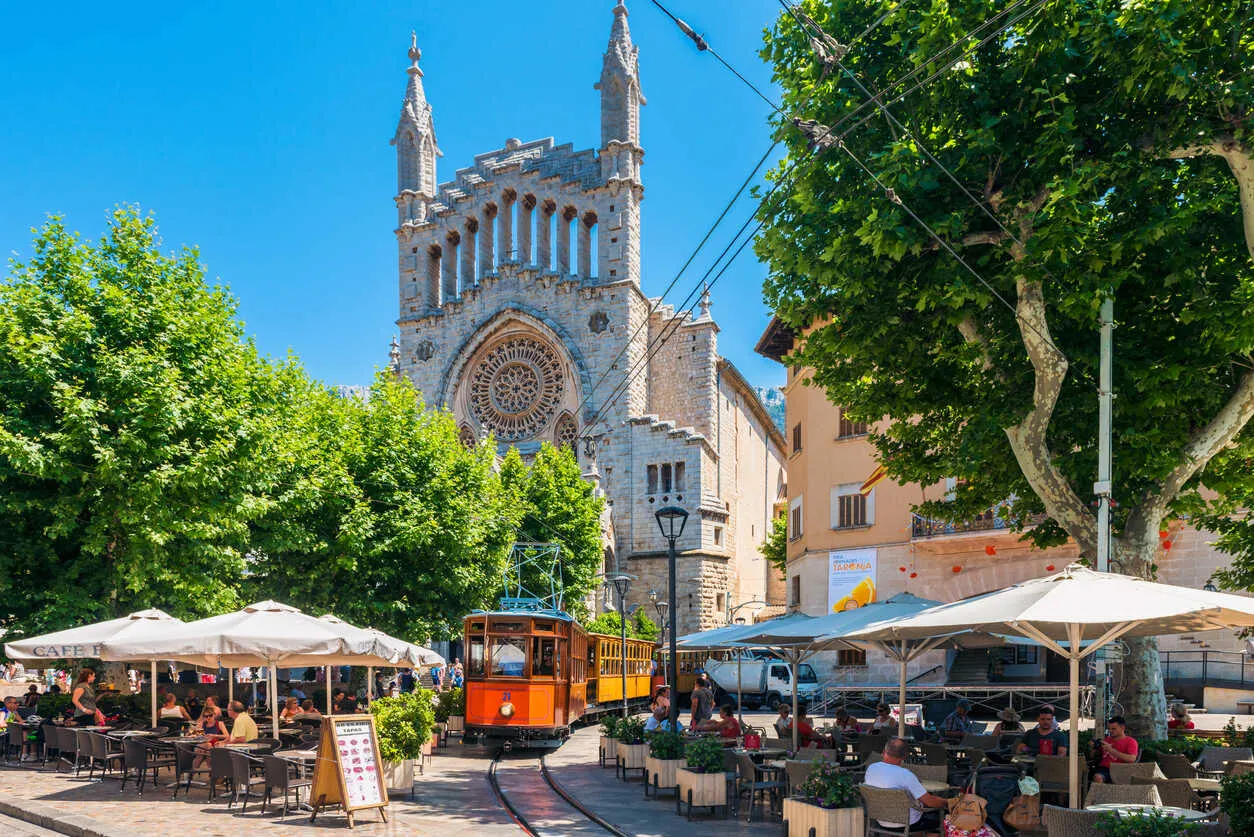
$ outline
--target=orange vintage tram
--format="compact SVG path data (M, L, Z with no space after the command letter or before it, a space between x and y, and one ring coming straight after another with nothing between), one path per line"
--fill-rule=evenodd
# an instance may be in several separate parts
M524 609L473 613L465 619L466 740L508 750L517 747L556 748L568 738L572 723L622 708L622 666L627 670L627 697L630 706L636 709L648 706L655 643L645 640L627 639L625 660L620 637L587 633L569 614L551 609Z

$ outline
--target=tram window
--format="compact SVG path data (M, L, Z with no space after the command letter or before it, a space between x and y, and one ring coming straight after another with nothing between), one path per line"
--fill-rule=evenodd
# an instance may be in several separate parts
M536 632L550 633L554 631L554 624L550 622L542 622L537 620L533 624L533 630Z
M492 627L493 632L512 633L526 633L526 624L521 622L494 622Z
M484 639L481 637L470 637L467 664L467 673L471 675L478 675L482 676L484 673Z
M526 660L526 640L522 638L516 638L494 637L491 646L491 676L507 676L524 677L526 672L525 666Z
M539 676L553 676L555 672L555 657L554 640L548 639L534 638L532 651L533 657L533 674Z
M483 632L485 627L485 622L471 622L468 629L472 632Z

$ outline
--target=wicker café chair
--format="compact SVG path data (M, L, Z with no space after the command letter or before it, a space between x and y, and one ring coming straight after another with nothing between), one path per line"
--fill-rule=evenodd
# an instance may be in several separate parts
M1202 796L1193 789L1189 779L1147 779L1139 777L1133 777L1133 784L1153 785L1157 788L1164 805L1187 809L1207 810L1209 805L1214 803L1215 797L1206 798Z
M1196 766L1201 773L1208 773L1217 777L1223 775L1225 768L1225 762L1236 760L1247 760L1254 759L1254 749L1247 747L1205 747L1199 756Z
M1109 768L1112 782L1116 784L1133 784L1133 777L1145 779L1162 779L1167 778L1162 772L1156 762L1139 762L1135 763L1112 763Z
M1103 812L1064 808L1046 804L1042 810L1042 822L1049 837L1103 837L1103 832L1099 830L1097 825L1103 816Z
M1090 787L1084 801L1085 807L1100 804L1141 804L1161 807L1163 802L1156 786L1152 785L1118 785L1110 783L1094 783Z
M1057 794L1062 796L1064 802L1068 800L1069 794L1068 756L1038 756L1034 762L1035 776L1043 793ZM1084 787L1081 783L1081 792Z
M866 837L877 835L890 835L890 837L907 837L924 834L925 829L917 829L912 833L910 826L910 811L917 808L917 803L907 790L899 789L884 789L861 784L859 790L863 800L866 818L865 829ZM882 822L891 822L904 823L899 827L884 826Z
M1186 755L1173 753L1160 753L1155 756L1156 762L1165 777L1171 779L1193 779L1198 778L1198 771Z
M946 766L949 762L949 752L943 744L926 742L919 745L925 764Z
M948 765L913 764L907 767L913 773L921 780L928 781L948 782Z
M811 776L817 766L816 761L788 760L785 764L788 791L790 795L797 793L797 789Z

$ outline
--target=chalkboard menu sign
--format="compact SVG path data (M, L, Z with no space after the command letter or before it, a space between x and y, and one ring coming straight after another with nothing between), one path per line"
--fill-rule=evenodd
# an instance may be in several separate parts
M353 827L354 811L378 807L385 823L388 798L385 788L374 720L372 715L324 716L320 746L310 796L314 808L311 823L324 806L340 804L347 815L349 827Z

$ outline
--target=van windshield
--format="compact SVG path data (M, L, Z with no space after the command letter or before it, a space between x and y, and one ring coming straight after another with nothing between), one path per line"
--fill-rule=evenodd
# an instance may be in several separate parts
M816 674L811 665L802 663L798 668L798 679L799 683L818 683Z

